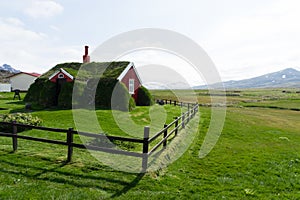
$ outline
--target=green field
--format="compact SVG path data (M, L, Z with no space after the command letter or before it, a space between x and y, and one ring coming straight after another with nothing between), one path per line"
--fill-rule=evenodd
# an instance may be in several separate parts
M19 140L19 148L16 153L12 153L11 138L0 137L0 199L107 199L111 198L120 199L300 199L300 110L300 94L293 91L283 93L281 89L259 90L227 91L227 107L221 107L217 109L226 109L226 121L221 135L214 149L205 157L200 159L198 155L210 123L211 101L207 91L195 91L199 104L206 104L200 108L201 117L196 137L185 154L166 168L144 174L136 174L117 171L105 165L94 158L85 150L75 149L72 163L65 163L67 150L64 146ZM50 109L32 112L32 114L41 118L44 126L63 128L74 127L71 111ZM119 129L112 118L111 111L107 110L96 110L100 123L107 134L127 136L125 132ZM24 102L11 100L13 93L1 93L0 98L0 114L24 111ZM148 107L138 107L129 114L132 120L142 126L151 124ZM66 138L64 134L56 135L39 131L25 131L24 134L56 139ZM168 105L163 107L166 112L167 122L172 121L173 117L179 115L180 111L177 107ZM163 98L176 99L171 91L151 91L156 98ZM154 107L157 114L158 119L160 115L161 107ZM187 91L184 98L188 101L192 98ZM153 133L160 128L161 124L157 127L153 127ZM134 149L138 147L127 147Z

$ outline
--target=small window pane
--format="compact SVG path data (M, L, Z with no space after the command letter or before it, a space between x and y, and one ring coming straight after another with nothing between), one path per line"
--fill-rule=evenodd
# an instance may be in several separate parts
M129 79L129 92L130 94L134 94L134 79Z

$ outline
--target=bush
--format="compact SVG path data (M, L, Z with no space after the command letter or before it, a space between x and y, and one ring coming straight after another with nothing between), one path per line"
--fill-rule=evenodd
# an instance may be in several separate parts
M132 111L136 106L136 104L134 98L130 97L129 102L129 111Z
M16 123L24 124L26 125L39 126L42 124L42 120L41 119L37 117L33 117L31 114L27 113L17 113L15 114L6 114L1 117L1 122L11 122L16 121ZM12 126L10 125L0 125L0 131L7 132L12 132ZM29 128L18 127L18 132L21 132L25 130L28 130Z
M136 104L139 106L148 106L153 105L154 102L151 94L150 93L145 87L142 86L138 88L137 93L137 100Z

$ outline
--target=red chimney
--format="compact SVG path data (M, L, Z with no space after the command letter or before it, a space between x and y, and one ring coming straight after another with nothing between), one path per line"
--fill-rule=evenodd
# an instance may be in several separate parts
M90 47L86 46L85 47L85 54L83 56L83 63L89 63L90 61L90 56L88 54L88 48Z

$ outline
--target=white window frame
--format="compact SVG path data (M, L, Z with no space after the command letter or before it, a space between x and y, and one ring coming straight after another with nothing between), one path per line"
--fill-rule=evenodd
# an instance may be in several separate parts
M58 76L58 78L63 79L61 78L65 78L64 74L62 73L61 72Z
M130 94L134 94L134 79L129 79L129 83L128 88Z

